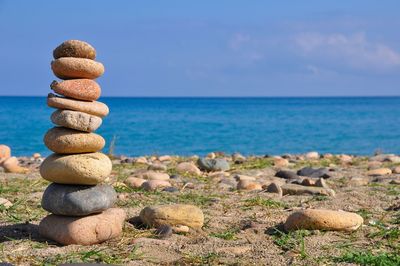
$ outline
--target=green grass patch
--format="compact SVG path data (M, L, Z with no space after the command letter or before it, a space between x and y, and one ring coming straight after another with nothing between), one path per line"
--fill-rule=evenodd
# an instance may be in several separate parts
M351 250L338 257L334 257L333 260L335 262L342 262L353 263L361 265L386 266L396 266L400 265L400 253L392 252L380 252L375 254L370 251Z
M266 208L283 208L287 205L282 202L276 201L272 199L264 198L258 195L258 196L248 199L247 198L244 202L244 206L247 207L251 207L258 206Z
M214 233L212 233L208 234L212 237L214 237L226 240L235 240L237 239L236 234L240 231L237 229L229 229L222 232Z
M307 230L300 230L287 233L281 231L277 229L276 228L272 235L274 240L274 244L275 244L280 247L283 251L293 251L299 253L302 259L304 259L308 257L305 246L305 237L311 235L311 232Z

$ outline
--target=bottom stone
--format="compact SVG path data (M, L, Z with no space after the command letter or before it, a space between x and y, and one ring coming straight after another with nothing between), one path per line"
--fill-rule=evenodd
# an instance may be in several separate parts
M120 236L124 222L126 218L126 214L123 209L115 208L111 208L101 213L84 217L75 217L61 216L52 214L45 217L39 224L39 233L44 237L55 241L64 245L76 244L81 245L91 245L100 243L116 237Z

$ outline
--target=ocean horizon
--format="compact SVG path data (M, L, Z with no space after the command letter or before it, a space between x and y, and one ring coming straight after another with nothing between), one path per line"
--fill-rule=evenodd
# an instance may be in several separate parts
M172 154L170 155L204 155L213 151L222 151L228 153L239 152L246 155L255 155L297 153L302 153L315 150L321 153L345 153L359 155L369 155L377 151L388 153L400 153L399 139L400 135L400 96L351 96L271 97L124 97L108 96L99 99L110 107L110 114L103 119L103 124L97 132L105 138L107 143L104 152L108 152L109 146L114 138L115 142L114 154L131 156ZM46 106L46 96L0 96L0 143L10 146L15 156L28 156L36 152L46 155L51 153L43 144L43 137L47 130L53 126L49 118L54 109Z

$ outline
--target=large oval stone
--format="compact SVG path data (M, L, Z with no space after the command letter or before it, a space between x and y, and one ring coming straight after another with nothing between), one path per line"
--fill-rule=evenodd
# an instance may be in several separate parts
M96 100L100 97L101 91L100 87L94 80L86 79L73 79L71 80L66 80L61 82L53 81L50 86L53 91L64 96L80 100L92 101Z
M337 211L321 209L308 209L306 210L298 211L291 214L287 219L284 225L285 230L288 231L305 229L306 230L319 230L342 231L353 231L359 228L363 223L363 219L359 214L342 211Z
M102 119L99 117L85 113L76 111L66 110L57 110L51 114L51 120L54 124L68 128L74 129L87 132L92 132L96 130L100 127L102 123Z
M71 154L82 153L95 152L100 150L105 146L105 141L103 137L97 134L93 133L82 132L77 130L61 127L54 127L47 132L44 137L44 142L47 147L52 151L56 153L63 154Z
M11 157L11 150L9 146L5 145L0 145L0 160L3 159Z
M115 208L110 208L101 213L83 217L62 216L53 214L45 217L39 224L39 233L44 237L55 241L64 245L76 244L81 245L91 245L100 243L120 236L124 222L126 218L126 214L123 209Z
M99 62L89 59L84 58L66 57L62 57L57 59L56 59L51 62L51 67L54 73L58 78L63 79L95 79L103 75L104 71L104 66Z
M69 110L78 111L101 117L108 115L109 109L107 105L103 103L96 101L91 102L71 99L57 96L51 93L47 97L47 106L60 109L65 109Z
M53 57L56 59L63 57L75 57L82 58L95 59L96 55L96 50L88 43L83 41L77 40L67 40L54 49L53 53Z
M105 210L112 207L117 198L117 194L112 186L104 184L100 184L95 186L75 185L67 185L52 183L46 189L43 195L41 204L44 209L54 214L70 216L83 216L104 211Z
M94 185L102 182L110 175L112 168L111 160L105 155L101 153L87 153L83 154L64 155L54 154L51 155L44 160L40 167L40 174L45 179L52 182L64 184L71 184Z
M199 166L200 169L206 171L226 171L230 169L230 166L226 159L220 158L213 159L203 158L199 158L197 162Z
M204 222L204 216L202 210L195 206L191 205L177 204L172 205L164 205L149 207L144 208L140 213L140 217L143 223L149 226L157 227L161 225L184 225L188 226L192 228L199 229L203 226Z

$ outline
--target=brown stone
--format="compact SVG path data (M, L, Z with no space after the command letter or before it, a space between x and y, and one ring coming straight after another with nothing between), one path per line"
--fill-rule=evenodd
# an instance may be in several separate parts
M17 158L15 157L10 157L6 159L5 158L2 162L2 166L4 169L6 173L15 173L24 174L29 172L29 169L24 167L19 166L19 163Z
M237 189L240 190L245 190L249 191L256 190L262 190L262 188L261 184L257 183L247 180L240 180L237 185Z
M104 71L104 66L99 62L89 59L84 58L64 57L56 59L51 62L51 67L54 73L58 78L63 79L95 79L103 75Z
M201 174L201 172L199 168L192 162L181 162L183 163L179 163L176 167L176 171L181 174L202 175Z
M109 109L107 105L103 103L96 101L91 102L71 99L57 96L51 93L47 97L47 106L60 109L64 109L83 112L89 114L100 117L103 117L109 114Z
M392 173L391 169L387 168L376 168L378 169L373 169L366 172L366 175L371 176L377 176L388 175L392 174Z
M81 100L92 101L96 100L100 97L101 91L100 87L94 80L86 79L73 79L71 80L66 80L61 82L53 81L50 86L54 92L70 98Z
M96 55L96 50L88 43L83 41L77 40L67 40L54 49L53 53L53 57L56 59L63 57L73 57L82 58L95 59Z
M140 188L145 181L146 183L146 180L141 178L132 177L128 177L124 182L125 182L125 184L132 188Z
M9 146L5 145L0 145L0 159L8 158L11 157L11 150Z
M95 152L100 150L105 146L105 141L103 137L97 134L84 132L79 131L62 127L54 127L48 131L44 137L44 142L47 147L52 151L59 154L71 154L84 153Z
M163 188L172 186L171 185L170 182L169 182L165 180L149 180L147 181L142 183L141 187L145 190L148 191L152 191Z
M305 186L294 184L286 184L282 186L281 186L283 193L283 195L318 195L335 196L335 192L334 190L320 187L315 187Z
M39 232L43 237L48 238L64 245L76 244L81 245L91 245L100 243L117 237L121 235L124 222L126 217L126 213L123 209L115 208L111 208L101 213L82 217L76 217L55 215L53 214L45 217L39 224Z
M79 131L92 132L96 130L101 126L102 122L101 118L93 115L81 112L68 110L55 110L51 116L51 120L54 124L68 128L79 130Z

